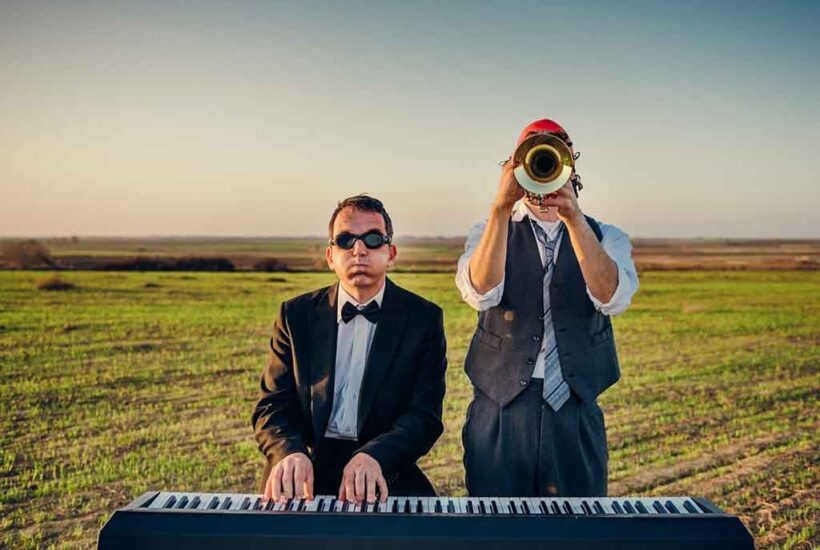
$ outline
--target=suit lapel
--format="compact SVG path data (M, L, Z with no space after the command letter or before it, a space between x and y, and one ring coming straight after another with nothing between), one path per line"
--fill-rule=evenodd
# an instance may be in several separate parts
M337 310L338 282L328 288L327 292L319 299L313 312L310 331L311 337L308 344L311 348L311 405L314 435L317 444L324 436L331 412L334 389L334 378L337 335Z
M381 383L389 369L404 332L407 321L406 310L403 306L403 299L397 287L390 279L386 279L386 286L382 304L382 312L374 334L373 340L368 355L363 376L358 406L358 429L360 435L371 406L379 390Z

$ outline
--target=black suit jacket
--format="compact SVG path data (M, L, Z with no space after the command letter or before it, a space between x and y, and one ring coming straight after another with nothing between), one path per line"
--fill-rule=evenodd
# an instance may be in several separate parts
M441 307L395 285L387 278L382 304L382 313L376 328L363 375L358 407L358 432L359 452L365 452L379 462L384 476L389 480L429 451L442 432L442 405L445 392L446 346ZM324 435L332 408L337 330L337 284L282 302L270 342L271 353L261 378L261 395L252 416L256 440L271 465L289 454L301 451L314 459Z

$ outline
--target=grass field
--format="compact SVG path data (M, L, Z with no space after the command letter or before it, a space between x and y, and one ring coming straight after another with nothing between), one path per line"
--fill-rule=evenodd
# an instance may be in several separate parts
M0 271L0 547L92 546L109 513L146 489L254 492L262 463L249 422L272 320L280 300L331 282L330 274L64 273L78 288L59 292L37 291L33 281L43 273ZM623 379L600 399L608 420L611 494L684 494L704 496L743 519L761 548L809 548L820 543L819 425L820 363L820 273L815 272L644 272L632 309L614 320ZM441 304L445 310L450 362L444 435L422 464L442 494L464 494L459 431L471 391L461 368L476 314L461 302L450 274L396 274L396 282Z

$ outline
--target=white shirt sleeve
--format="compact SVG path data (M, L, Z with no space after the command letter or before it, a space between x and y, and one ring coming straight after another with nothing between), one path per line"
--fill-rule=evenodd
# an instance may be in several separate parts
M465 302L478 311L484 311L499 304L503 295L504 283L504 276L497 286L482 294L474 288L470 278L469 261L477 246L483 234L487 224L486 219L472 227L468 234L465 244L465 250L458 261L456 284Z
M594 297L587 286L587 293L595 308L603 314L613 316L623 313L629 306L632 298L639 286L637 273L631 253L632 247L628 235L618 228L609 224L599 223L603 236L601 244L605 251L616 264L618 271L618 284L615 292L607 304Z

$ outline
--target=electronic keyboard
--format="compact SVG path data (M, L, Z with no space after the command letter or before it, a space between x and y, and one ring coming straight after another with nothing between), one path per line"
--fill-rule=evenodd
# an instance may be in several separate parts
M264 500L261 495L225 493L147 492L112 515L99 533L99 548L274 548L278 550L329 548L336 550L402 549L418 548L456 550L504 548L519 550L540 548L559 549L638 549L661 548L692 549L754 549L752 537L740 521L704 499L695 497L605 497L565 498L389 497L386 502L353 504L328 496L316 496L313 500L293 499L283 503Z

